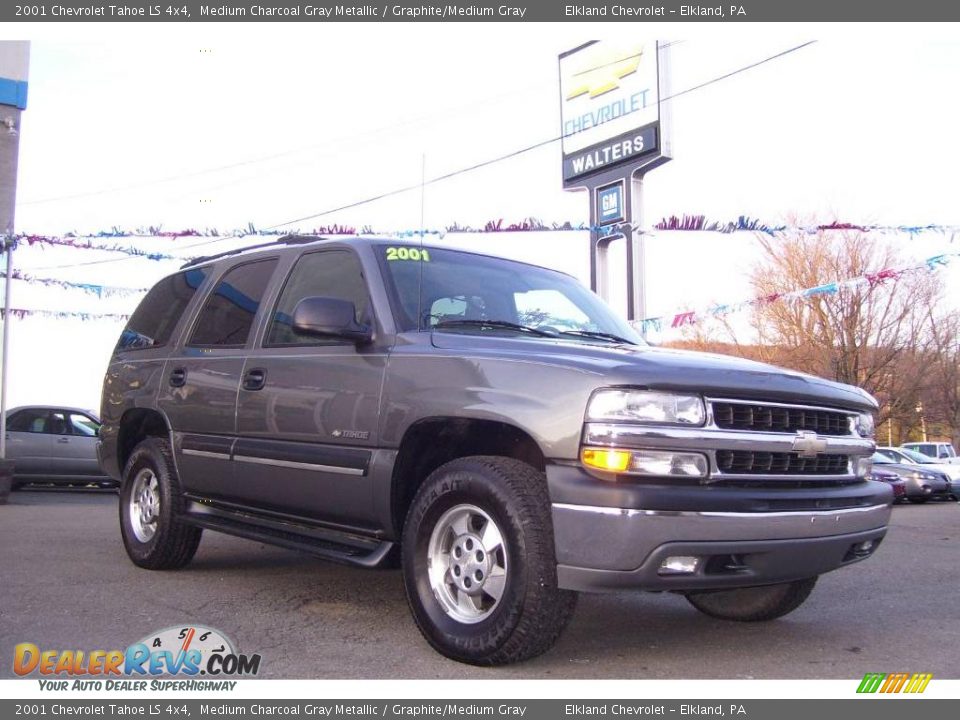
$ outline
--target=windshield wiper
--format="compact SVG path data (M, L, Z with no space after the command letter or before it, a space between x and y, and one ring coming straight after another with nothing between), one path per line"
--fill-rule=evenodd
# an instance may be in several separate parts
M560 335L569 335L601 339L624 344L635 345L638 344L627 339L611 333L597 331L581 330L569 330L565 331L560 331Z
M444 320L437 323L433 327L434 329L441 328L470 327L501 329L510 330L527 333L540 337L547 337L556 338L557 334L548 332L535 328L503 320L475 319L456 319L452 320Z

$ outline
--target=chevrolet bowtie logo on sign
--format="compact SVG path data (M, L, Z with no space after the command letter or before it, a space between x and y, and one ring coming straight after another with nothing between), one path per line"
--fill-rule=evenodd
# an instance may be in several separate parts
M797 435L793 442L792 449L796 451L801 458L813 458L827 449L827 441L818 437L817 433L810 431L797 431Z
M590 65L573 73L572 78L574 84L565 97L567 101L585 95L594 98L619 88L619 81L636 72L643 56L643 47L628 49L605 56L597 56Z
M933 676L929 673L867 673L857 689L857 693L905 693L916 694L923 693Z

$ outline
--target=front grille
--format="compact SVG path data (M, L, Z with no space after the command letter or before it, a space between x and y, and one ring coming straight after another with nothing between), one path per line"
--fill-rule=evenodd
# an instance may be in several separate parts
M821 435L850 435L851 431L848 415L838 411L810 408L718 401L712 403L714 422L718 428L725 429L768 432L794 433L800 430L813 431Z
M727 474L800 475L844 475L849 473L849 456L844 454L823 454L810 458L801 457L797 454L784 452L759 452L739 450L717 450L716 461L718 471Z

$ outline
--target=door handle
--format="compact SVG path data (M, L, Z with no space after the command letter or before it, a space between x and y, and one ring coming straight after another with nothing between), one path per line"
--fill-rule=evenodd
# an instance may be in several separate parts
M252 369L246 373L243 382L243 389L250 391L256 391L264 388L266 379L266 370L262 369Z
M185 385L187 372L185 368L176 368L171 371L169 378L169 384L173 387L181 387Z
M68 444L71 440L67 437L61 437L59 438L58 438L57 442L61 444Z

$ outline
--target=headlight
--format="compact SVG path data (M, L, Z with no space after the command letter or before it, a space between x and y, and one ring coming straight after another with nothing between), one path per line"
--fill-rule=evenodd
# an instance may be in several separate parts
M855 428L858 435L867 438L874 438L875 434L875 421L872 413L860 413L855 420Z
M594 421L625 421L645 423L698 426L703 424L705 419L705 410L703 400L699 396L685 395L652 391L608 389L596 392L587 406L587 419Z

